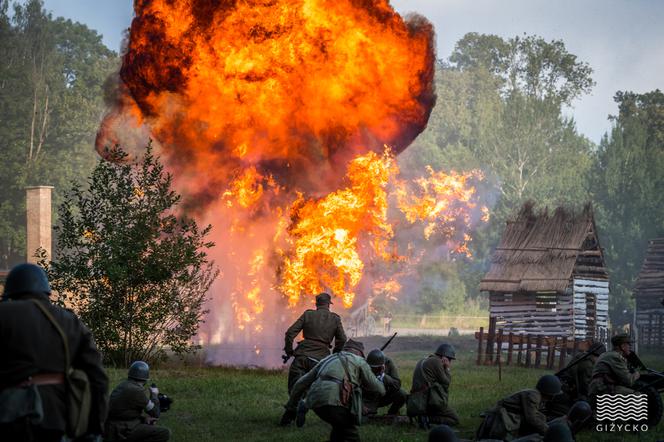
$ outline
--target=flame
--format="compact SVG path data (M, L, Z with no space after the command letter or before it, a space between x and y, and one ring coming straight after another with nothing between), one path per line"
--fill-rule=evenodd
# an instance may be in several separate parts
M434 37L432 25L420 16L400 17L385 0L273 0L221 1L182 0L135 0L135 14L112 105L97 131L96 149L103 157L115 143L137 154L150 137L183 197L182 210L203 224L212 223L215 247L210 253L223 272L212 289L210 311L199 337L210 343L246 343L225 348L215 362L276 364L275 349L285 326L318 291L327 290L349 309L360 295L371 296L372 281L383 281L384 291L396 297L401 287L397 279L374 274L381 263L405 265L417 261L411 249L403 257L395 240L395 225L415 225L425 237L463 251L477 196L471 182L478 174L446 174L429 169L428 176L414 182L401 177L395 159L426 126L433 105Z

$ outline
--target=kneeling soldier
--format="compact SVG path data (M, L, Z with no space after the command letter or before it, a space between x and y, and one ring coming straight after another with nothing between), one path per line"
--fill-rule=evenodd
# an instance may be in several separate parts
M330 441L359 441L359 426L362 410L362 390L379 395L385 394L385 387L372 372L370 368L364 359L364 349L362 343L348 339L341 352L331 355L322 360L310 371L298 380L293 387L285 412L281 420L282 424L292 422L296 416L296 408L300 399L307 390L306 401L307 408L312 409L323 420L332 426ZM352 387L347 390L345 386Z
M106 428L105 441L113 442L118 441L134 441L167 442L170 437L170 431L166 428L154 425L160 414L159 393L156 387L151 387L149 397L146 393L145 385L149 378L149 365L142 361L136 361L129 367L128 379L119 384L112 392L110 397L109 412ZM147 417L143 416L143 412L147 413Z
M389 405L390 407L387 412L388 415L398 415L401 407L405 404L407 397L407 392L401 388L401 381L396 367L393 361L388 357L379 349L374 349L367 355L367 362L372 371L385 386L386 394L382 396L367 394L364 400L364 407L363 414L368 415L377 414L378 409Z
M610 393L627 394L634 393L634 389L631 388L633 384L639 377L639 372L630 373L626 359L631 354L631 342L629 337L623 334L614 336L610 339L614 350L601 354L595 364L592 374L592 380L588 389L592 405L594 405L596 400L597 395Z
M410 395L408 399L407 412L410 417L425 417L431 424L445 424L451 426L459 425L459 418L455 411L449 407L449 388L451 381L451 365L456 356L454 346L445 343L440 345L434 354L418 362L415 368L413 376L413 383Z
M561 393L561 384L559 379L552 375L544 375L538 381L535 389L526 389L513 394L499 401L496 406L487 412L484 420L478 430L477 439L489 439L512 440L516 438L533 434L545 435L548 427L545 415L540 410L543 403L548 401L556 395Z

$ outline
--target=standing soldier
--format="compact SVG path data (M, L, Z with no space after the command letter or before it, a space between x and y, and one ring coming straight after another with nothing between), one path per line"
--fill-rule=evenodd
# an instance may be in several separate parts
M449 406L449 389L451 381L451 365L456 356L454 346L444 343L438 347L435 353L417 363L413 376L413 383L407 406L408 415L412 417L424 417L429 423L453 426L458 425L459 418L455 411Z
M60 441L66 430L68 411L66 403L65 370L71 367L82 370L87 374L90 385L91 401L89 412L87 438L92 439L102 434L107 410L106 402L108 385L108 379L102 366L102 360L89 330L72 312L54 305L49 300L51 291L46 274L40 267L32 264L20 264L12 269L7 277L0 309L0 423L0 441ZM65 345L68 350L70 367L67 367ZM1 403L12 398L19 402ZM18 411L26 411L27 415Z
M611 342L614 349L605 353L600 356L595 364L589 389L590 400L593 405L597 395L601 394L612 393L626 394L633 393L632 385L639 377L639 372L630 373L628 368L626 358L631 354L631 342L628 335L622 334L611 337Z
M316 310L306 310L285 333L285 345L284 350L287 357L295 356L291 364L288 377L288 389L289 395L297 380L308 372L321 360L329 355L332 341L334 338L334 353L340 352L347 339L340 318L337 314L330 311L331 297L326 293L320 293L316 298ZM299 342L297 348L293 351L293 341L301 330L303 334L303 340Z
M290 423L296 417L296 405L299 411L298 402L307 390L306 401L306 407L312 409L323 420L332 426L330 437L330 442L353 441L359 441L359 425L361 420L363 391L381 396L385 393L385 387L371 370L364 358L364 348L362 343L351 340L346 342L341 352L326 357L294 385L288 402L285 406L286 410L281 420L282 424Z
M105 440L109 442L126 441L134 441L167 442L170 437L170 432L167 428L154 425L160 414L160 406L158 396L159 392L155 385L149 388L150 394L146 394L145 385L149 378L149 365L142 361L135 361L130 367L128 373L128 379L119 384L111 393L109 414L106 429Z
M561 382L555 375L544 375L538 381L535 389L526 389L513 394L499 401L494 408L485 413L485 418L478 430L477 439L490 439L509 440L534 434L545 435L548 429L546 417L540 410L542 405L561 393Z
M377 414L378 408L390 406L386 415L398 415L401 408L405 403L407 398L407 392L401 386L401 382L398 371L393 361L388 357L379 349L374 349L367 355L367 362L374 374L383 382L386 392L384 396L367 394L364 401L364 407L363 414L370 415Z

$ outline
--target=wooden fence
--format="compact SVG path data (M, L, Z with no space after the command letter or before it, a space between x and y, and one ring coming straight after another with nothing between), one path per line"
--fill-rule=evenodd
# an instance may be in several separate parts
M568 356L574 356L580 351L586 351L595 341L556 336L551 337L533 334L505 332L501 329L496 329L496 318L491 318L488 332L482 327L474 334L478 342L477 353L477 365L516 365L528 367L553 369L557 366L558 370L564 368ZM608 333L604 330L600 330L598 342L605 343L608 338Z

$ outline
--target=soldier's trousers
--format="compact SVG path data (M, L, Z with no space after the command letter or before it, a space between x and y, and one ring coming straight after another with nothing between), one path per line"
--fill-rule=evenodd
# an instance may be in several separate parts
M288 380L288 392L290 396L290 394L293 386L297 381L299 379L313 369L317 363L306 356L296 356L291 364L289 369Z
M443 411L436 411L435 414L429 414L428 416L430 424L444 424L450 426L457 426L460 421L458 416L456 412L450 407L446 407Z
M164 427L153 425L139 424L127 435L127 442L165 442L169 440L170 436L170 430Z
M397 415L407 400L407 392L403 389L399 389L397 390L388 390L384 396L380 397L373 397L369 396L365 401L365 406L368 410L370 415L377 413L378 409L383 407L390 406L387 412L388 415Z
M314 409L314 412L324 421L330 424L332 428L330 435L330 442L344 442L349 441L351 442L360 441L359 428L357 424L356 417L351 414L348 408L340 406L322 406Z

